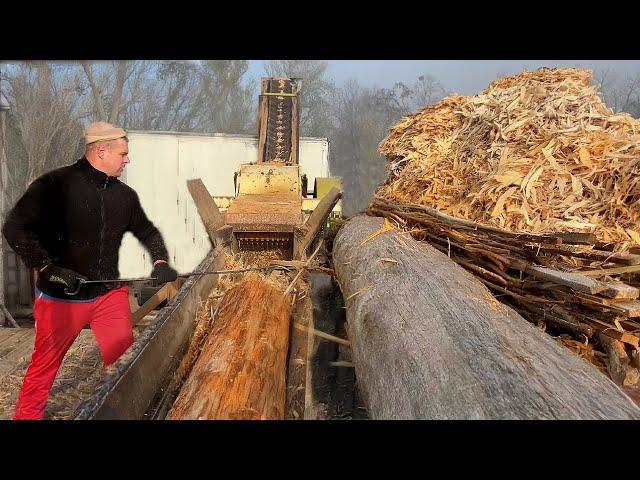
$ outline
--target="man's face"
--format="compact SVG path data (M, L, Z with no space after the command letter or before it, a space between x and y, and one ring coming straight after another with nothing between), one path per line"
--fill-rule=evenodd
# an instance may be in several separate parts
M129 163L128 150L128 142L123 138L115 140L109 145L105 146L102 158L103 171L109 176L118 177L121 175L125 167L125 165Z

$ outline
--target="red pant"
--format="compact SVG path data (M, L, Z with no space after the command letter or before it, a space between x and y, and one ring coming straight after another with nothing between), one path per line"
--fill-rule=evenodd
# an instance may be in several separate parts
M56 375L66 353L85 326L89 324L97 341L105 366L115 362L133 342L133 335L130 320L130 307L128 299L128 286L122 286L92 301L80 303L59 301L37 294L34 305L35 331L35 342L34 351L21 388L15 408L14 419L42 419L50 390Z

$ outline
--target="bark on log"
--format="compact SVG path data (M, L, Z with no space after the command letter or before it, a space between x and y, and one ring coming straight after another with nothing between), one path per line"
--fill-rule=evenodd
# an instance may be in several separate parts
M251 275L228 291L223 298L208 338L167 419L284 419L286 385L285 380L291 309L290 300L282 295L282 291L256 276Z
M627 354L623 343L604 334L600 333L598 337L608 354L607 368L611 377L615 383L622 387L640 387L640 373L638 369L631 365L631 360Z
M334 269L344 295L347 312L347 325L358 384L371 417L377 419L597 419L640 418L640 409L605 375L537 329L513 310L495 299L488 289L463 268L429 245L384 229L382 218L359 216L348 221L336 236L333 253Z

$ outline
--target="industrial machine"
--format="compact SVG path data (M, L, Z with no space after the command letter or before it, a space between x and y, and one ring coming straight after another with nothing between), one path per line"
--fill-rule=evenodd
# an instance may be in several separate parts
M331 218L341 215L341 184L338 178L316 178L311 193L299 161L299 80L287 78L263 79L259 107L259 124L258 157L255 163L243 164L235 174L235 195L231 197L214 197L216 209L212 209L211 195L199 178L187 182L199 182L203 190L190 192L214 247L184 281L141 292L138 301L144 305L131 316L137 321L166 301L170 306L161 310L128 350L118 360L73 414L74 419L163 419L171 407L187 375L194 357L191 348L196 327L193 316L206 301L224 269L231 246L243 250L283 250L280 260L295 260L285 263L299 269L300 274L312 257L303 256L316 240L323 241L318 234ZM303 343L309 350L309 359L313 351L313 337L310 328ZM306 367L305 382L312 384L311 370ZM311 304L307 303L307 317L313 316ZM224 241L218 241L220 232L224 233ZM233 241L228 243L229 231Z
M292 258L295 229L301 226L321 198L316 193L328 190L327 185L340 187L340 179L316 179L314 198L307 198L307 178L301 172L299 160L300 78L266 78L262 80L258 112L259 137L258 144L258 157L256 163L243 164L234 176L235 196L226 210L226 224L231 225L236 246L240 250L280 250L285 258ZM334 209L339 216L341 206L337 204Z

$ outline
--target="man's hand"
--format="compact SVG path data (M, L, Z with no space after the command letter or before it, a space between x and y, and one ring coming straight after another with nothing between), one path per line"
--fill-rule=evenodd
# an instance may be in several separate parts
M174 281L177 279L177 272L171 268L167 262L163 261L161 262L157 262L154 266L151 276L157 279L153 282L154 286L163 285L166 283Z
M73 270L57 266L53 264L49 264L40 270L39 274L51 283L57 283L63 285L69 290L74 291L78 288L80 279L88 280L87 277Z

